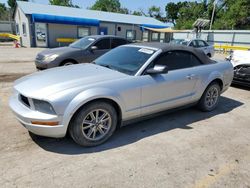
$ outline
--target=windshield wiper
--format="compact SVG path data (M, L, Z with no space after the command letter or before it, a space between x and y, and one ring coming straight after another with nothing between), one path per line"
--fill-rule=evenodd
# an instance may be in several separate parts
M97 64L99 65L113 70L113 69L110 65L104 64Z

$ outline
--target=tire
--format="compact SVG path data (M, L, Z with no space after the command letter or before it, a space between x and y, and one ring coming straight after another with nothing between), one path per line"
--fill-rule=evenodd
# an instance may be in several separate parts
M206 89L203 94L200 100L199 99L198 107L201 111L208 112L214 110L217 106L219 102L220 95L221 89L218 83L216 82L212 82Z
M211 54L209 53L206 55L210 58L211 58Z
M67 66L77 64L73 61L64 61L66 62L62 62L60 66Z
M103 143L112 136L116 128L117 124L117 113L115 109L111 104L104 102L94 102L85 106L74 116L70 124L69 131L72 138L76 143L82 146L88 146L86 147L99 145ZM97 120L98 118L103 120ZM98 117L97 119L95 118Z

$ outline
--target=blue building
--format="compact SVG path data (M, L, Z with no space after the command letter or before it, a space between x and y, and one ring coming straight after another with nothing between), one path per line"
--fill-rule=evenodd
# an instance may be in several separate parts
M166 28L168 25L150 17L130 15L98 11L67 7L50 5L39 4L30 2L17 1L17 5L14 14L14 18L16 25L16 33L21 36L21 45L27 47L55 47L60 46L56 38L81 38L85 36L98 34L109 35L115 35L124 37L131 40L156 41L167 42L169 38L168 34L153 32L143 28L145 27L154 28Z

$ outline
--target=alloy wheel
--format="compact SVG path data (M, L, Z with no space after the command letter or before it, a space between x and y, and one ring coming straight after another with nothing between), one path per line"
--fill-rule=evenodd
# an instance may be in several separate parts
M213 108L214 104L215 106L218 100L219 95L219 91L217 87L212 87L210 88L209 89L206 94L205 101L205 105L209 108Z
M103 138L109 131L111 127L112 123L111 115L105 110L103 109L97 109L93 110L84 117L82 124L82 132L84 137L89 140L93 141L97 141Z

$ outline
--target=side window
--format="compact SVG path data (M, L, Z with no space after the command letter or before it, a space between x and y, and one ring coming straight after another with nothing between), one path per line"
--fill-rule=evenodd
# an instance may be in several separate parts
M78 38L82 38L86 36L90 35L90 29L85 27L78 27Z
M152 41L159 41L159 33L157 32L152 32L152 33L151 37Z
M157 65L165 65L168 67L169 71L174 70L187 68L200 65L201 63L194 55L188 52L182 51L171 51L163 54L156 60L154 64Z
M16 24L16 34L19 35L20 34L19 29L19 24Z
M148 30L144 30L146 31L143 31L143 35L142 38L143 42L148 42L149 33Z
M198 66L202 64L202 63L197 57L190 53L190 62L191 60L190 65L193 66Z
M22 29L23 35L26 35L27 33L26 28L26 24L24 23L22 23Z
M194 47L196 46L194 41L192 41L189 45L189 46Z
M204 42L205 41L197 40L198 46L201 47L205 47L206 46Z
M198 41L197 40L193 40L192 43L193 43L193 47L198 48L199 46L198 45Z
M205 45L205 46L209 46L209 44L207 42L203 41Z
M126 33L126 38L129 40L136 40L136 30L127 30Z
M127 41L123 39L119 39L113 38L111 42L111 47L112 49L121 45L127 44Z
M106 39L102 39L95 44L95 46L99 49L97 50L110 49L110 38L104 38Z

